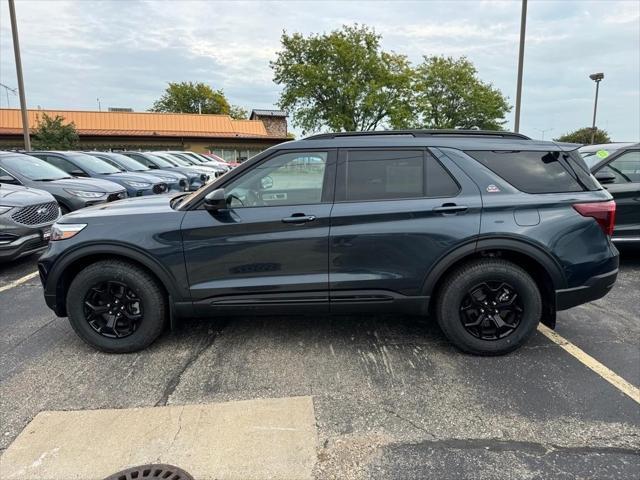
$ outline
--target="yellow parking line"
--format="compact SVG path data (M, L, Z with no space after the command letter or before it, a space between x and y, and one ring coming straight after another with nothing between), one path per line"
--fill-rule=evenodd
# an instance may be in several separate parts
M630 383L575 345L557 333L540 323L537 329L549 339L558 345L582 363L636 402L640 404L640 389Z
M2 292L10 289L28 281L32 279L38 275L38 271L31 273L20 278L3 286L0 286L0 292Z

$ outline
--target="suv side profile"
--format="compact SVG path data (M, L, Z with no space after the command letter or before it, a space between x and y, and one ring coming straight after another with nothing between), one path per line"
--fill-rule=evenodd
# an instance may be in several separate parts
M110 352L130 352L149 346L167 326L184 317L212 317L238 314L394 312L435 316L446 337L462 351L483 355L507 354L525 343L540 322L554 328L556 312L602 297L610 290L617 278L619 255L611 240L615 211L611 195L599 185L575 151L576 145L536 141L522 135L505 132L439 130L325 134L274 146L194 193L131 199L66 215L54 226L51 245L38 264L47 304L60 316L67 316L78 335L93 347Z

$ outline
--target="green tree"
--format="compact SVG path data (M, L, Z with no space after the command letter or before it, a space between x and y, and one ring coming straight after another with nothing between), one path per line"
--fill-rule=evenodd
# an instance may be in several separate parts
M585 127L565 134L553 140L560 142L564 142L584 144L591 144L592 128L590 127ZM611 141L607 131L596 128L594 140L594 144L610 143Z
M440 56L425 56L423 62L416 67L414 80L415 102L415 115L414 126L437 129L470 128L476 127L489 130L501 130L506 121L504 117L511 109L506 99L499 90L479 79L474 65L465 56L458 59Z
M37 117L37 125L33 133L33 145L35 149L52 150L73 150L78 146L79 139L74 122L64 124L64 117L57 115L53 118L43 112L42 118Z
M325 34L305 37L298 33L290 35L284 32L281 38L282 49L270 65L274 72L274 83L284 86L279 101L279 107L293 114L293 124L307 131L316 131L326 128L335 131L356 131L373 130L379 127L406 123L410 115L411 79L411 68L405 56L383 51L380 44L381 36L371 29L356 24Z
M209 86L201 82L169 82L168 86L161 98L154 103L150 111L157 112L182 113L225 114L229 115L231 107L222 90L214 90Z
M229 114L233 119L240 120L244 120L249 118L249 113L247 110L240 106L235 105L231 105L230 108Z

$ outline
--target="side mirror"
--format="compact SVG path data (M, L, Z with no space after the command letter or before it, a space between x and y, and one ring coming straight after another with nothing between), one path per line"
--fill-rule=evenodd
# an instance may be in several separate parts
M262 190L271 189L273 186L273 180L271 176L264 176L260 181Z
M609 171L605 170L600 170L595 174L595 178L602 184L608 184L615 183L616 177L614 174Z
M207 194L204 198L204 206L207 211L215 212L227 209L227 203L224 188L220 188L213 191Z
M70 175L77 177L87 177L88 175L83 171L79 169L75 169L70 172L69 171Z
M19 184L18 180L16 179L10 175L0 175L0 183L11 184Z
M159 169L159 167L157 165L153 164L149 163L151 164L148 164L148 167L151 169Z

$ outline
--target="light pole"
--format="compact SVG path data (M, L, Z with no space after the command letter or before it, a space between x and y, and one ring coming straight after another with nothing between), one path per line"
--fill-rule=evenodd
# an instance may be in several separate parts
M527 0L522 0L521 20L520 31L520 40L519 49L518 66L517 81L516 100L515 111L514 132L519 133L522 89L524 53L525 43L526 25L527 5Z
M26 151L31 151L31 145L29 131L29 122L26 101L23 78L22 67L16 18L14 0L8 0L11 26L12 32L15 59L19 94L21 109L24 140L25 148Z
M599 84L604 78L604 73L600 72L601 73L596 73L589 75L589 78L596 83L596 88L594 106L592 127L591 144L594 144L596 129L596 118L598 98L599 88Z
M535 128L535 130L540 131L542 136L541 139L542 140L544 140L545 136L545 132L549 131L553 131L555 129L553 128L541 129Z

